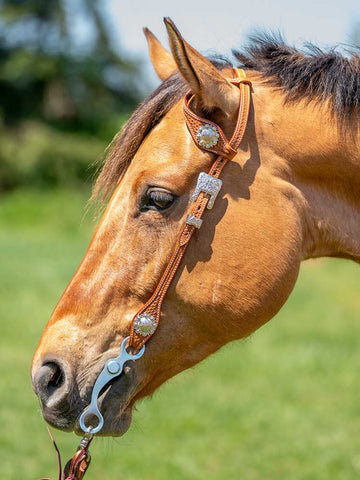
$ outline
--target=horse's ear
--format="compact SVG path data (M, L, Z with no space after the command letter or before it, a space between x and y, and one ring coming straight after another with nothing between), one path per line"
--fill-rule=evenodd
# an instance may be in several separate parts
M202 104L205 109L219 108L224 112L228 114L232 114L237 111L239 103L239 89L230 83L222 74L219 70L213 66L211 62L202 55L184 40L177 28L170 18L164 18L169 38L170 45L173 56L179 70L189 85L194 94L200 99Z
M156 37L146 26L143 30L147 40L148 44L150 58L154 68L160 80L164 81L169 77L177 70L177 66L170 52L164 48Z

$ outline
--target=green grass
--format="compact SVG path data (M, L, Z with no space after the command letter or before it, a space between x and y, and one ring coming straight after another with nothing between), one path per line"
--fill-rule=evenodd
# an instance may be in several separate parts
M121 439L95 439L92 449L93 462L86 479L166 480L234 479L249 480L351 480L360 478L360 393L359 386L360 364L360 323L359 266L346 261L327 260L307 263L303 266L295 292L278 316L249 339L229 345L205 362L171 380L150 399L140 402L130 431ZM55 459L35 397L31 390L29 370L32 354L51 311L82 257L93 229L90 218L82 218L88 192L40 192L15 192L0 201L0 240L1 262L0 294L1 328L0 370L1 374L0 443L2 476L8 480L32 480L42 476L55 476ZM65 458L71 455L78 441L74 435L54 432Z

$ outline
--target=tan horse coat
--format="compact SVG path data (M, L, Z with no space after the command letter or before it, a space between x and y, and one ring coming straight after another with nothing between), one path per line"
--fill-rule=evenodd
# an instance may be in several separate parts
M250 71L248 75L252 82L252 103L249 122L243 143L236 157L224 170L223 187L212 211L206 213L202 227L190 244L182 266L165 300L160 327L147 346L146 354L138 361L127 365L124 373L101 399L101 407L105 420L104 435L121 435L130 426L132 407L136 400L151 393L167 379L197 363L230 341L246 337L274 316L288 298L296 281L301 261L318 256L335 256L360 260L360 163L357 131L352 135L342 135L329 112L329 106L306 102L284 103L284 91L268 84L259 73ZM146 136L116 188L82 262L56 307L42 337L34 357L32 371L34 386L40 398L44 417L52 424L66 430L75 429L78 416L89 401L92 387L106 359L117 354L122 340L128 333L132 317L152 293L166 265L190 205L189 197L195 186L198 174L209 169L214 157L197 149L187 130L180 100ZM197 97L197 108L220 124L229 136L233 127L238 103L237 89L226 80L231 70L218 71L183 39L172 23L167 21L172 57L147 30L151 58L161 79L165 79L177 68ZM167 192L175 199L167 210L139 209L150 188ZM49 389L57 374L59 382L56 388ZM50 362L47 370L42 366Z

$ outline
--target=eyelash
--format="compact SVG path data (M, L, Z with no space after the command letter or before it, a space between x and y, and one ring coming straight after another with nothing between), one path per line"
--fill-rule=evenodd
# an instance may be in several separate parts
M162 211L168 209L173 203L175 199L175 196L168 192L160 190L152 190L147 193L142 206L141 210L146 210L144 211L151 210ZM164 205L160 205L155 202L162 203L163 201Z

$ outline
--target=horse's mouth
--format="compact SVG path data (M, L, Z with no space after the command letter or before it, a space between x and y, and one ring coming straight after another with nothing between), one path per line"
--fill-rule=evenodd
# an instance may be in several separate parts
M121 436L125 434L130 427L132 419L132 414L133 404L129 405L123 406L119 409L115 404L113 409L110 405L106 410L101 409L104 420L104 424L101 430L95 436ZM79 421L77 421L74 428L75 433L80 436L84 434L83 430L80 428ZM94 424L96 427L96 420Z
M136 399L141 388L135 380L134 370L130 367L125 367L124 371L120 376L115 378L105 386L98 399L98 407L104 419L104 424L97 436L121 436L128 430L131 424L133 407ZM79 423L79 418L75 423L74 430L76 434L81 435L84 433L81 429ZM97 419L94 417L94 427L97 427Z
M124 383L121 377L113 380L110 385L104 387L103 391L99 397L98 402L98 407L104 419L104 424L100 431L95 435L102 436L122 436L129 428L131 423L132 413L132 408L133 404L130 392L126 391L122 388ZM98 423L98 419L94 416L89 415L88 419L86 419L86 425L97 427ZM78 435L83 435L84 433L79 424L79 416L74 427L74 432Z
M133 366L125 366L124 370L121 375L115 378L105 386L98 399L98 407L104 419L104 424L101 430L97 435L104 436L121 436L128 430L131 424L133 406L138 393L142 389L138 381L137 381ZM77 382L63 397L59 390L57 400L56 393L46 402L40 402L43 417L48 424L60 430L68 432L74 431L77 435L83 435L84 433L80 427L79 422L80 415L89 406L94 383L94 379L88 381L86 386L80 393ZM85 421L87 426L93 420L89 415L89 421ZM97 420L94 416L94 427L97 427Z
M91 368L86 364L78 363L75 373L68 362L64 360L55 362L53 357L39 359L38 362L44 366L44 372L39 369L34 368L35 372L40 370L40 377L33 375L33 387L39 398L43 417L46 422L57 429L68 432L74 431L78 436L84 433L80 426L79 421L81 415L90 405L94 386L107 360L114 357L117 351L108 350ZM128 361L124 366L122 373L105 385L97 400L97 405L104 421L102 428L96 435L103 436L121 436L128 430L131 424L133 407L137 400L152 393L157 388L160 377L164 379L159 371L153 368L150 373L142 361ZM85 425L89 427L92 423L95 429L98 424L98 418L89 416L85 418ZM54 382L58 372L62 372L61 376L62 382Z

